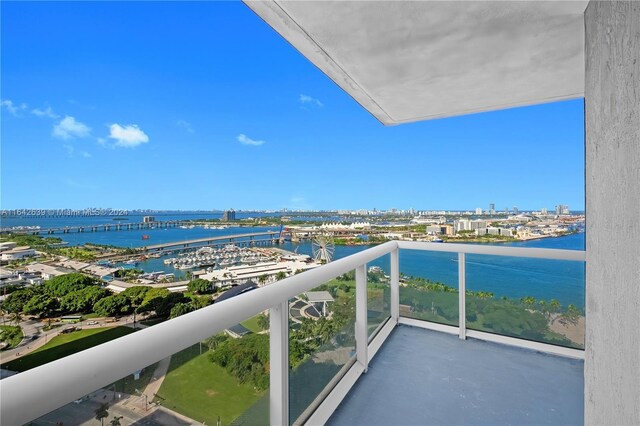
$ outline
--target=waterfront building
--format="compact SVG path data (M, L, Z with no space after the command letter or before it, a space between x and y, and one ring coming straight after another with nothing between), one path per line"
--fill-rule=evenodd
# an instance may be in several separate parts
M488 235L494 235L499 236L512 237L513 233L511 229L507 228L497 227L488 227L484 228L479 228L475 230L477 236Z
M153 216L144 216L143 219L143 223L152 223L156 221L155 217Z
M224 211L222 218L222 221L235 221L236 219L236 212L232 209Z
M435 235L453 235L454 233L454 227L453 225L445 224L443 225L440 224L436 225L431 225L427 226L426 231L427 233Z

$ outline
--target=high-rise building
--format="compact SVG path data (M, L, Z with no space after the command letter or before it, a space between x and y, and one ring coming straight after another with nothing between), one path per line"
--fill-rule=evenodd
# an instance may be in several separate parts
M495 205L496 204L492 203L490 204L489 205L489 214L494 215L495 213Z
M543 215L547 215L548 213L548 209L546 208L542 208L541 210L541 214Z
M236 219L235 211L232 209L231 209L224 212L222 218L223 221L235 221Z
M478 215L482 215L483 213L482 208L476 208L475 210L475 214Z
M517 206L514 206L513 209L513 213L514 215L518 215L519 214L519 210Z
M566 205L565 205L559 204L561 205L556 205L555 209L556 211L556 215L569 215L570 213L569 207Z

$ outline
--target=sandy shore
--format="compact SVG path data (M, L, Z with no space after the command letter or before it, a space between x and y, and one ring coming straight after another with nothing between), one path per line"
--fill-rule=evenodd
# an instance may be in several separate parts
M584 346L585 340L585 316L580 316L575 323L570 322L562 318L560 315L557 314L552 318L549 326L550 330L566 337L574 343Z

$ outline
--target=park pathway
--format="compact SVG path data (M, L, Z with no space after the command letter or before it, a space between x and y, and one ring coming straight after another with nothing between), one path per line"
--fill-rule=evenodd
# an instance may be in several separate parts
M161 360L158 364L154 372L151 380L146 387L143 393L145 396L146 394L149 399L153 399L156 395L160 388L168 371L169 365L170 367L171 355Z

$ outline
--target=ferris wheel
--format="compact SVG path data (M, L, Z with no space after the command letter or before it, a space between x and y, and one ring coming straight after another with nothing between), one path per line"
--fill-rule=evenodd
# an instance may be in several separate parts
M335 251L335 247L334 242L332 236L325 234L317 234L312 241L312 245L313 257L315 261L325 264L331 262Z

